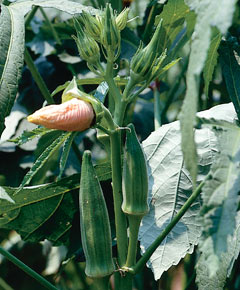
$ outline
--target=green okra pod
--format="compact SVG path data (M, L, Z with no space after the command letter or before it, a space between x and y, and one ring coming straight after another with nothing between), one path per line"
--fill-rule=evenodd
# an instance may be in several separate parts
M97 278L111 275L114 270L114 265L112 257L112 247L110 226L108 212L102 190L94 169L91 159L91 151L85 151L83 157L81 175L79 203L80 201L80 216L81 236L83 249L86 259L86 266L85 271L86 275L93 278Z
M134 126L131 124L127 127L131 130L126 130L126 139L124 160L123 167L123 176L122 180L123 192L123 201L122 208L123 212L129 215L143 216L147 213L149 209L147 201L148 191L148 179L146 162L144 154L135 132Z

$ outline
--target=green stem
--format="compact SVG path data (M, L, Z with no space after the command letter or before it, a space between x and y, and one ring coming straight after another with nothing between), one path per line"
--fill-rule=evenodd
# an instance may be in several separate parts
M133 267L136 263L136 258L138 239L138 234L141 221L142 220L142 216L138 216L128 215L129 227L129 242L127 259L126 263L126 267Z
M117 104L121 101L122 97L120 92L118 88L115 83L113 75L113 67L114 65L113 61L113 57L109 51L108 54L107 64L105 76L104 78L108 85L109 89L110 92L114 99L116 105Z
M25 23L25 27L27 27L30 23L33 18L39 7L40 6L34 6L30 13L26 16Z
M128 101L124 99L123 99L118 103L117 104L115 111L114 118L114 122L120 126L124 125L123 124L125 113L128 103Z
M1 254L6 257L6 258L17 266L29 275L40 283L48 289L57 290L57 288L40 275L25 264L3 248L1 246L0 249L0 254Z
M127 272L123 273L117 272L114 275L114 290L132 290L133 279L133 275L131 273Z
M94 289L99 290L109 290L109 278L111 277L107 276L106 277L96 278L93 279L93 285L95 286Z
M115 130L110 136L111 150L111 154L112 176L112 182L114 202L115 221L116 229L117 246L118 254L118 261L120 268L124 265L126 261L127 251L127 227L126 218L124 214L121 209L123 199L122 194L122 178L121 174L122 170L121 161L121 131Z
M157 248L170 232L194 202L201 192L201 190L205 182L210 176L210 174L208 174L204 180L203 180L192 194L173 219L162 232L152 244L151 244L143 255L137 263L136 265L131 268L128 269L130 273L135 274L137 274L144 266L154 252Z
M53 104L54 102L54 101L50 94L46 85L36 67L29 52L27 48L25 48L25 52L24 55L25 61L38 87L45 99L49 104Z
M47 15L42 7L39 7L40 10L46 22L50 29L55 40L57 44L61 45L62 43L54 27L50 21Z

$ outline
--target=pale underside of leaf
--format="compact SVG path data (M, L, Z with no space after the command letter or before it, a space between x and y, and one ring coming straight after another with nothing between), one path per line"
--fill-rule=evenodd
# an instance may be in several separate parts
M85 11L91 14L99 14L100 12L101 11L90 6L83 5L79 3L71 1L65 0L45 0L47 1L41 0L27 0L25 1L18 1L10 5L18 9L20 9L23 16L29 12L32 8L34 6L39 6L45 8L54 8L72 15L80 13L83 11Z
M141 248L143 253L157 237L165 227L169 224L192 193L192 182L189 173L183 166L183 157L181 151L181 140L179 122L174 123L174 124L163 126L153 134L143 143L149 166L150 200L150 211L148 215L143 218L139 238L141 242ZM159 279L163 272L170 268L172 265L176 265L187 253L192 253L194 245L197 244L201 233L200 224L197 219L200 209L200 205L199 200L197 200L154 253L151 258L149 264L153 270L156 279ZM215 152L215 138L208 128L203 130L198 130L197 137L197 141L199 145L199 172L198 182L201 181L208 171Z
M235 260L236 260L239 254L240 248L240 212L238 212L236 216L236 228L233 235L228 237L227 245L228 249L227 252L221 254L220 259L221 266L213 277L209 278L208 261L208 255L206 252L201 254L201 255L196 266L196 275L197 273L196 281L198 285L198 290L206 290L204 289L213 290L220 290L224 289L225 282L227 277L229 277Z
M142 251L144 252L170 222L192 193L192 181L189 173L184 166L181 148L181 135L179 121L163 126L149 136L143 143L143 148L147 157L149 181L149 195L150 211L143 219L139 236ZM154 273L155 279L159 279L163 272L167 270L173 265L177 264L187 253L192 253L194 245L197 244L201 233L201 224L198 218L200 211L200 204L198 199L174 228L164 241L158 248L150 259L149 265L152 269ZM207 128L196 130L196 135L195 135L198 152L198 175L197 179L198 183L203 179L209 171L211 165L218 151L217 139L213 131ZM207 119L211 119L215 117L218 122L223 121L233 122L236 115L232 103L218 106L206 111L199 112L199 117Z
M211 169L212 178L206 182L202 190L203 207L201 211L201 219L203 226L203 240L200 241L199 247L200 251L204 253L208 266L208 270L211 277L215 276L218 270L221 266L221 261L220 261L222 253L226 253L228 248L228 237L233 235L236 225L235 219L239 201L239 194L240 176L239 172L240 152L240 130L237 126L235 129L218 129L216 133L218 137L219 141L220 154L217 155Z

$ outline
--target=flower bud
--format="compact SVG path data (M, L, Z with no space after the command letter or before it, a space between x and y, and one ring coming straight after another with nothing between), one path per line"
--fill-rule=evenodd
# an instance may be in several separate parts
M104 47L107 51L111 51L115 52L116 48L118 50L116 58L117 56L118 58L120 47L120 32L117 26L115 16L113 15L113 11L110 4L107 4L107 5L104 12L104 22L103 29L101 33L101 42Z
M116 18L116 24L118 28L120 31L124 29L126 26L128 19L129 8L124 8L124 10L122 10L122 11Z
M156 60L159 55L160 41L160 30L162 21L160 21L149 44L144 48L142 48L142 44L140 44L140 46L137 51L133 57L131 61L131 69L135 74L139 75L140 79L142 80L149 76L151 74L151 70Z
M77 84L75 77L73 79L68 85L65 89L62 95L62 103L66 102L74 98L76 98L91 104L93 108L95 115L95 123L99 123L101 120L104 114L103 105L101 102L92 96L83 92L78 89Z
M98 15L95 17L84 11L82 11L82 18L84 25L85 23L86 32L91 36L97 41L100 41L101 30L102 28L101 17Z
M73 36L73 37L76 42L78 49L80 57L85 60L90 64L96 64L100 62L100 50L98 45L94 38L89 35L83 31L82 27L76 19L74 19L74 22L75 28L77 32L77 37Z
M39 125L42 125L50 129L55 129L67 131L83 131L89 128L93 122L95 115L92 107L89 103L82 100L76 99L78 98L74 98L70 100L59 105L50 105L42 108L38 110L31 115L27 118L29 122Z

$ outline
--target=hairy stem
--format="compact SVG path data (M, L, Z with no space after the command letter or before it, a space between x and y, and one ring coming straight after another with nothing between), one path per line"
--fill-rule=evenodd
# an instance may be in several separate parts
M17 266L29 275L36 280L41 284L48 289L53 290L57 290L57 288L40 275L25 264L3 248L1 246L0 249L0 254L1 254L6 257L6 258Z

